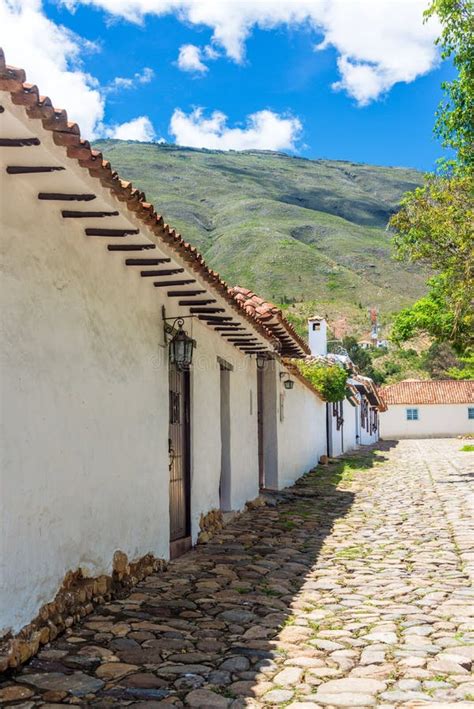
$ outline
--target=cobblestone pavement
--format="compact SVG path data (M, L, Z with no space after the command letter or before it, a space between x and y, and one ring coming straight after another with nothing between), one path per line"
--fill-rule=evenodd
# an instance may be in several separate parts
M450 439L379 444L379 451L366 452L314 472L280 497L278 506L261 507L240 517L214 539L171 564L166 572L148 578L126 599L105 604L46 648L17 675L2 682L0 700L26 708L41 706L50 709L67 704L96 707L120 706L229 708L277 706L304 709L319 707L474 707L474 610L472 580L474 573L473 505L468 496L469 483L473 483L472 453L459 451L463 442Z

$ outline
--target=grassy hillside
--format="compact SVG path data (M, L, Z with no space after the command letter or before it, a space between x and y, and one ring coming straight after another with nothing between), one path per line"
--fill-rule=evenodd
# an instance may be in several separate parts
M396 208L402 194L421 183L422 175L413 169L380 167L336 161L302 159L269 152L220 152L109 140L96 144L124 177L143 189L167 221L203 252L209 265L218 270L229 283L246 286L277 303L314 302L334 316L343 313L350 318L358 313L362 329L366 322L366 307L375 305L384 313L389 313L413 301L423 293L425 277L417 268L393 262L390 258L389 236L385 230L389 216ZM296 316L301 309L297 306L290 309Z

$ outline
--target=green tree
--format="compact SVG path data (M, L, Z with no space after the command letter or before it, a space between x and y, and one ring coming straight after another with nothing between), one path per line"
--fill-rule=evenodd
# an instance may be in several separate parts
M411 339L421 332L429 335L439 342L448 342L453 346L457 353L465 353L472 345L474 317L468 296L464 298L462 305L458 303L453 306L451 289L446 283L446 275L431 278L429 282L430 289L428 294L414 303L411 307L404 309L396 316L392 327L391 338L397 345ZM467 288L472 292L472 285Z
M454 80L441 84L446 94L436 113L435 133L441 139L443 146L453 149L456 154L456 163L452 166L456 171L459 167L462 172L472 174L474 169L474 0L433 0L425 15L426 20L434 16L438 17L442 26L442 32L436 43L441 47L441 55L443 59L452 58L458 76Z
M460 358L460 366L454 367L447 370L447 375L451 378L461 380L474 380L474 354L470 353L468 356Z
M443 145L454 150L456 159L444 164L443 172L428 177L425 186L407 194L402 202L400 211L390 221L395 233L393 241L398 258L426 265L438 274L428 282L429 293L410 308L403 310L395 320L393 335L396 341L406 340L422 330L438 340L451 342L458 353L466 352L472 345L473 318L472 303L474 296L473 274L474 246L474 15L473 0L433 0L426 13L427 18L437 14L443 28L437 43L441 46L443 58L452 58L458 76L452 81L444 84L445 97L437 112L435 130Z
M370 350L362 348L355 337L351 336L345 336L342 341L342 346L347 352L350 358L361 374L368 376L373 378L374 372L372 364L372 358Z
M424 354L423 359L424 366L433 379L445 379L451 376L447 373L460 366L460 361L456 355L451 345L447 342L434 342Z

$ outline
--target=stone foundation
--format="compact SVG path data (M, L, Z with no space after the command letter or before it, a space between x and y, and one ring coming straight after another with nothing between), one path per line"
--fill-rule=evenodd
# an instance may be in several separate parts
M124 552L116 551L113 558L113 568L112 575L101 575L97 577L84 577L81 569L67 573L53 601L47 603L41 607L36 617L16 635L6 636L0 640L0 672L18 667L36 654L41 646L55 639L62 632L93 611L95 605L119 596L126 595L129 590L144 578L154 572L163 570L167 563L149 554L131 563Z
M223 528L224 524L223 514L220 510L214 509L205 514L201 514L200 521L200 532L198 536L198 543L206 543L219 531Z

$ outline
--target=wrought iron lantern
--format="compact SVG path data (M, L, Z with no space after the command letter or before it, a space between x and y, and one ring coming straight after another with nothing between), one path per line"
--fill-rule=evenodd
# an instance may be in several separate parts
M170 362L175 364L179 370L188 370L192 362L193 351L194 347L194 340L187 335L183 328L184 323L183 319L180 318L176 320L177 329L170 341L169 346L169 350Z
M265 356L261 354L257 354L256 361L257 368L260 370L262 370L265 368L266 360Z
M280 372L280 379L283 380L283 384L285 389L289 390L293 389L294 385L294 380L292 380L287 372Z

